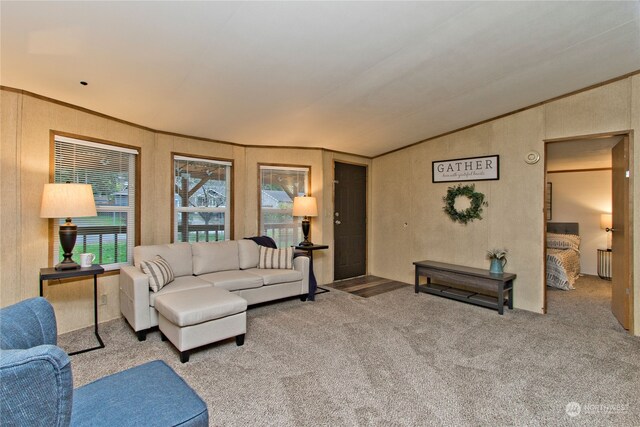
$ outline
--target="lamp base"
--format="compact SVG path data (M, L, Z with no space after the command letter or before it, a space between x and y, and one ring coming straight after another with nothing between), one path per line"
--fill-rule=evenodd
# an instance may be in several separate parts
M300 245L298 246L313 246L313 243L309 241L310 223L309 218L305 216L302 221L302 230L304 238L304 240L298 244Z
M77 226L71 222L71 218L66 218L66 223L59 227L59 233L60 243L64 253L64 258L61 263L57 264L55 267L56 270L64 270L79 269L80 267L76 262L72 260L72 252L76 242L77 234Z
M72 261L70 262L65 262L63 261L55 266L54 268L59 271L62 270L67 270L80 269L80 265Z

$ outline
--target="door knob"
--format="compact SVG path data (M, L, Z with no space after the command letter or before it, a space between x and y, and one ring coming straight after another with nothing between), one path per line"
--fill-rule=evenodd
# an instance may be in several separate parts
M341 221L340 220L336 220L335 223L335 224L340 225L341 223Z

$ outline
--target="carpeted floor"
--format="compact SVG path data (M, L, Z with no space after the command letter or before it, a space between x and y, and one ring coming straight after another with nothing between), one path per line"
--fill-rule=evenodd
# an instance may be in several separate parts
M609 283L590 276L579 279L574 292L548 290L549 314L544 316L520 310L506 311L503 317L494 311L425 294L416 295L409 286L366 299L337 290L316 296L316 301L303 303L296 299L258 307L248 312L248 331L244 347L237 347L232 339L193 353L190 362L182 365L170 342L161 342L158 331L150 334L146 342L139 342L123 319L104 323L100 329L107 348L71 357L76 386L159 357L169 363L203 398L209 406L211 426L347 426L612 425L623 426L640 425L640 340L625 333L609 311ZM94 345L90 328L60 336L60 345L68 351ZM580 415L571 418L565 409L571 401L582 405Z

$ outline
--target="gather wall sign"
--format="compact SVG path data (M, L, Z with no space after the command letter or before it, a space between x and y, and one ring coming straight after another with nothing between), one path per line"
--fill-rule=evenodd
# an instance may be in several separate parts
M490 155L492 156L473 157L432 162L432 183L449 182L472 181L499 180L499 155Z

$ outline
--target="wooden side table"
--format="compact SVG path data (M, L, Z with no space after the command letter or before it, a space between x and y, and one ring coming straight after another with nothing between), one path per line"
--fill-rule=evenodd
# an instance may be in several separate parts
M95 264L90 267L86 267L73 270L55 270L55 268L40 268L40 296L43 297L43 283L45 280L66 279L80 277L93 276L94 298L94 332L99 344L98 346L73 352L67 354L72 355L79 354L99 349L105 347L104 343L99 334L98 329L97 278L98 275L104 273L104 269L102 266Z
M602 279L611 281L612 277L611 272L611 261L612 253L611 249L597 249L597 272L598 276Z
M302 246L298 245L294 248L302 251L306 251L306 253L309 258L309 288L308 301L315 301L315 296L317 288L317 283L314 272L313 267L313 251L317 250L321 250L328 249L329 245L318 245L314 244L309 246ZM328 292L328 290L321 288L323 291Z

